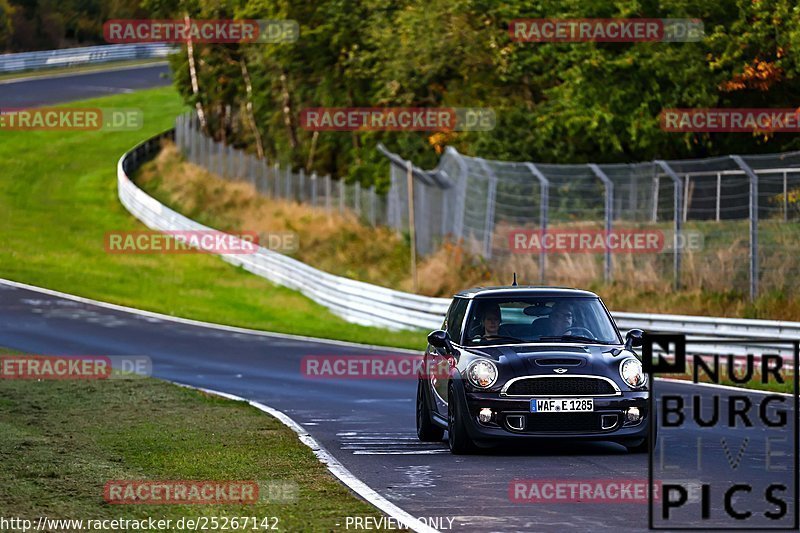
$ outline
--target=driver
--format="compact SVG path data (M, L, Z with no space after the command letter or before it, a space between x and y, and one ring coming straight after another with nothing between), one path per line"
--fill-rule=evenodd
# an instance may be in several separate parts
M549 324L550 330L549 335L554 336L562 336L566 334L573 328L574 318L574 314L572 306L569 302L558 301L552 306L552 310L549 316Z
M499 305L493 304L484 309L481 319L481 323L483 327L484 333L482 337L486 338L499 336L499 329L501 321L501 311Z

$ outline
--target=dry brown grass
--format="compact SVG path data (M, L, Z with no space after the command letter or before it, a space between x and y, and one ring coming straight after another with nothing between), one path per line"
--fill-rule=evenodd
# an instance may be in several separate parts
M226 181L182 160L175 145L168 142L157 158L141 170L138 181L160 200L188 216L214 227L227 230L247 230L259 232L295 232L299 238L299 249L289 255L328 272L406 291L413 289L409 271L409 247L406 239L391 229L364 226L353 213L328 213L325 209L262 196L248 183ZM766 294L753 304L748 303L743 293L730 287L746 286L746 271L741 264L747 257L747 241L738 232L736 237L699 253L688 251L683 254L682 291L672 289L672 254L616 254L612 255L614 283L602 284L604 266L602 254L577 253L549 254L546 259L547 284L588 288L603 295L609 307L616 310L720 316L742 316L796 320L800 318L800 302L782 292ZM447 297L467 287L509 284L515 271L521 283L537 284L539 280L539 257L534 254L510 254L487 261L474 251L480 250L480 242L444 243L437 252L418 261L418 293L426 295ZM764 263L764 282L777 287L793 271L780 256L770 256ZM784 229L770 246L787 248L798 245L796 235ZM600 229L597 224L566 222L553 224L551 228ZM501 223L493 239L496 244L506 242L512 227Z

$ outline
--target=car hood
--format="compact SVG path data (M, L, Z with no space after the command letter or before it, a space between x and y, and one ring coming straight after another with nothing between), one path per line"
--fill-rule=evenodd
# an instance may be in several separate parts
M519 345L506 345L491 347L471 347L469 351L477 355L482 355L510 368L515 375L544 374L553 374L556 369L566 369L566 374L584 374L603 373L612 364L617 363L625 357L635 355L630 352L626 351L622 345L604 345L555 343L555 344Z

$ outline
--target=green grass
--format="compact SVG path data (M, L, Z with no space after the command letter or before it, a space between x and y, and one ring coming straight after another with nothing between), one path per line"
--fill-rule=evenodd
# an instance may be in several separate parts
M371 506L352 495L344 485L340 484L290 430L272 417L242 403L225 400L148 378L123 380L65 381L0 380L0 505L6 518L17 516L37 521L40 516L61 519L170 519L175 521L183 517L277 517L279 531L344 531L346 516L381 516ZM296 489L296 497L238 505L110 505L104 501L103 488L111 480L175 480L258 481L262 487L269 483L285 483Z
M273 284L209 255L117 255L104 252L105 232L146 229L121 206L116 195L116 165L119 157L136 143L172 126L175 116L186 109L173 88L163 88L69 104L69 106L141 108L146 119L143 130L123 132L0 131L0 277L114 303L177 316L249 328L382 345L421 349L425 344L423 332L393 332L348 323L299 293Z

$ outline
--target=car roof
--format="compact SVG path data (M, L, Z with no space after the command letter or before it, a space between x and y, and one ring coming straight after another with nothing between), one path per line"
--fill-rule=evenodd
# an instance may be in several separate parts
M477 287L464 290L456 294L455 297L470 299L476 298L503 297L528 297L532 296L547 297L599 297L594 293L589 291L566 287L540 286L509 286Z

